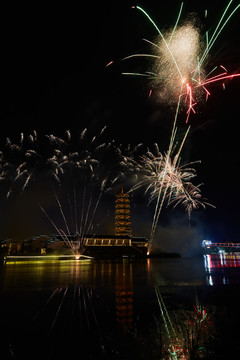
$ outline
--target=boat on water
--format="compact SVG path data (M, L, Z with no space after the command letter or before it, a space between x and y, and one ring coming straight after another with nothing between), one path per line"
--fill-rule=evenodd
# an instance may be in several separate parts
M207 254L215 254L234 253L235 255L240 254L240 243L230 242L224 242L220 243L211 241L212 240L203 240L202 243L202 248L204 253Z

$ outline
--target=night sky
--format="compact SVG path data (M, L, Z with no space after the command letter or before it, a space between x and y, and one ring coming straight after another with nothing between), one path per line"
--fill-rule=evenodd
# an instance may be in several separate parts
M34 2L30 7L19 4L14 6L1 5L1 115L1 127L0 140L2 147L7 136L17 141L21 132L28 134L34 129L39 134L54 134L62 137L66 129L78 135L86 126L93 135L107 125L106 135L110 140L115 139L118 143L135 145L141 142L150 148L156 141L162 151L166 151L174 112L172 108L148 98L149 84L146 78L122 76L122 71L145 70L150 65L147 59L122 62L122 58L131 54L149 52L149 47L142 39L154 40L156 31L143 15L131 6L139 5L149 13L161 29L174 25L180 4L177 0L163 2L146 0L135 3L128 1L90 3L82 8L78 5L69 3L59 4L55 7L48 4ZM212 86L210 99L197 107L197 113L190 118L191 131L183 151L183 161L201 160L201 164L196 166L198 176L197 183L204 183L202 194L217 208L194 212L189 230L187 215L182 208L164 211L160 223L162 237L169 238L169 243L188 241L188 237L207 238L217 241L240 241L238 228L240 211L239 174L239 100L240 78L226 82L225 91L220 85ZM21 238L54 231L33 200L32 192L27 189L25 194L8 201L1 194L0 238ZM216 65L224 65L230 73L240 72L239 10L224 30L212 49L208 64L210 70ZM183 19L188 13L196 13L202 26L202 33L214 27L228 1L217 1L217 6L211 1L184 1ZM148 236L153 214L154 206L147 206L147 198L138 193L132 200L132 212L135 235ZM102 199L101 213L114 212L114 193ZM179 118L179 128L186 131L185 114L180 113ZM109 217L110 225L106 225L105 231L113 231L113 217ZM112 66L105 67L110 61L114 61ZM205 20L205 9L209 10Z

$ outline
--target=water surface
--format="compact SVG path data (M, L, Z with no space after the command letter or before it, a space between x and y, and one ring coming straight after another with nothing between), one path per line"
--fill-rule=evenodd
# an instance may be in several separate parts
M102 261L83 262L79 261L32 262L12 263L1 266L0 287L0 308L1 324L5 334L1 339L1 354L3 359L57 359L66 355L70 359L76 358L93 359L179 359L184 358L227 359L238 354L239 329L235 327L239 324L240 276L240 268L234 265L233 259L212 257L187 258Z

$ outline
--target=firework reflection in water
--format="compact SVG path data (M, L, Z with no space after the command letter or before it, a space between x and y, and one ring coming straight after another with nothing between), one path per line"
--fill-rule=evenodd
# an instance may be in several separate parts
M213 337L213 324L207 311L206 308L199 304L197 296L195 304L193 306L193 310L183 310L171 312L171 317L166 307L162 296L159 287L155 287L155 291L162 318L163 324L162 341L163 339L162 354L162 358L167 360L180 360L178 359L186 360L202 358L206 356L210 340L209 337Z
M95 309L98 302L99 304L99 297L93 289L82 285L77 285L66 287L59 287L52 290L36 311L29 326L32 332L36 334L36 339L31 340L37 342L39 338L42 338L39 352L43 358L54 358L64 354L69 356L73 355L75 358L77 354L90 354L95 357L97 353L103 353L102 336L98 316ZM94 343L91 342L94 337Z

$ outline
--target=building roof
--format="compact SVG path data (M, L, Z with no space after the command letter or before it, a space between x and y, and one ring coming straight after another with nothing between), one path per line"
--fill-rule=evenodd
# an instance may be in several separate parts
M113 235L115 234L101 235L85 234L84 233L83 238L90 239L92 238L97 239L110 239L108 238L115 239L130 239L133 241L143 241L148 242L148 239L145 237L134 237L127 235ZM76 234L71 234L73 235L66 235L68 239L69 238L75 238L76 236ZM52 236L56 239L61 239L63 238L59 235L54 235Z

